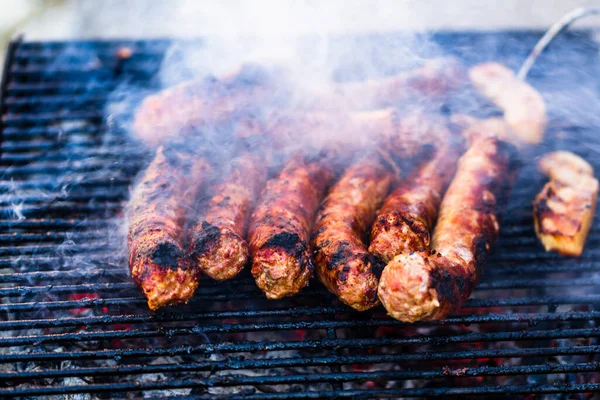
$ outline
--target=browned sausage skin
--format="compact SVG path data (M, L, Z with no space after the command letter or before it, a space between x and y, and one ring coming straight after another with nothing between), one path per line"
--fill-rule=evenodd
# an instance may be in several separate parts
M454 174L461 149L460 145L442 145L437 148L432 148L427 152L427 157L416 170L387 197L374 222L371 231L371 242L368 250L386 264L399 254L408 252L428 250L430 246L430 233L436 220L438 208L443 194Z
M298 154L292 157L277 178L269 180L261 194L251 218L249 233L249 242L252 259L252 274L261 290L271 299L277 299L295 294L307 285L313 270L309 246L309 237L314 215L320 200L334 176L330 155L325 153L310 159Z
M440 319L459 308L469 297L480 275L480 269L499 233L499 218L518 170L515 146L494 138L476 139L460 160L456 174L442 200L437 225L434 231L432 243L433 250L398 255L387 265L382 274L379 287L379 299L393 318L408 322Z
M230 124L240 116L257 111L262 106L272 103L285 103L287 89L281 76L282 71L275 69L270 70L251 64L244 64L238 70L218 78L208 78L189 81L170 87L145 98L134 113L133 131L142 141L151 146L157 146L170 136L176 134L180 136L191 130L219 127Z
M325 198L318 213L313 233L312 243L316 272L322 283L344 303L360 311L366 310L377 305L377 288L378 280L375 269L382 266L375 265L370 259L364 239L376 211L385 197L396 177L386 160L375 152L363 157L348 167L339 180L331 189Z
M138 107L134 115L133 132L148 145L157 146L170 135L205 128L228 126L233 121L273 108L284 108L292 101L295 109L312 112L317 111L338 114L341 109L348 111L386 107L416 96L434 98L447 93L462 84L463 69L454 58L429 60L413 70L375 80L357 82L320 85L317 90L296 91L296 98L291 99L291 72L280 67L266 68L251 64L244 64L238 70L223 76L188 81L168 88L146 97Z
M470 79L474 86L486 97L504 111L504 120L510 129L508 133L511 141L538 144L543 140L548 120L545 102L539 92L526 82L520 79L507 67L498 63L490 62L473 66L468 73Z
M267 178L267 167L259 155L250 153L246 153L234 159L231 164L229 173L217 184L212 189L213 196L209 201L203 215L190 229L190 242L192 257L203 272L210 277L217 280L231 279L239 273L247 263L249 256L248 245L246 241L246 236L250 214L255 201Z
M154 309L169 305L187 302L193 295L198 285L200 271L191 264L182 242L185 214L192 205L202 187L211 164L203 157L186 151L161 146L157 149L155 157L146 170L133 192L128 208L129 230L128 234L129 262L132 276L147 297L149 308Z
M427 60L421 65L411 70L399 72L395 75L355 82L347 82L321 86L314 90L309 90L305 93L300 93L304 98L299 101L299 107L324 110L339 109L351 110L366 109L394 106L403 101L413 101L417 98L426 98L430 100L445 95L463 84L464 71L457 59L447 57Z

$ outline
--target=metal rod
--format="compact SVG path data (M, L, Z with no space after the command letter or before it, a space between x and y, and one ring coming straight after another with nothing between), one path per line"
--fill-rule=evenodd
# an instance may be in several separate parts
M212 394L188 396L187 399L228 399L232 400L285 399L345 398L404 397L421 397L440 396L445 398L449 396L464 395L500 394L504 395L534 393L564 393L591 392L600 390L600 384L594 383L585 383L583 384L552 384L513 386L505 386L501 385L489 386L456 387L393 389L350 389L342 391L310 391L271 393L240 393L222 396ZM138 382L125 383L93 384L53 387L25 387L6 389L0 389L0 396L22 396L79 393L113 392L149 390L160 390L178 388L207 388L207 380L193 378L192 379L142 383Z
M572 10L566 14L549 28L548 30L538 42L528 56L519 71L517 77L522 80L526 79L527 75L537 59L540 55L557 35L568 28L572 23L586 16L600 14L600 7L582 7Z
M205 326L195 326L182 328L136 329L36 335L37 336L6 337L0 338L0 347L5 347L35 345L54 343L67 343L75 341L93 341L105 339L123 339L121 340L164 337L172 338L178 336L204 336L211 333L231 333L265 331L275 331L313 329L371 327L375 328L382 325L407 327L396 320L366 320L362 321L306 321L291 323L224 324ZM593 328L584 329L558 329L535 331L522 330L515 332L478 332L449 336L418 335L388 340L377 338L374 346L422 344L447 345L455 343L502 341L514 341L542 339L582 338L600 337L600 330Z
M40 361L102 359L133 357L152 357L186 355L194 354L207 355L215 353L229 353L252 352L296 350L304 350L316 347L314 341L295 341L291 342L273 341L264 341L260 342L230 343L227 342L210 345L182 346L161 348L92 350L56 353L52 352L40 352L26 353L14 352L2 355L0 359L1 363ZM543 356L596 354L600 352L600 346L568 346L570 347L501 348L449 351L443 351L401 352L393 355L396 362L473 359L478 358L509 358ZM339 348L368 349L377 346L377 339L355 339L351 341L344 339L339 339L335 341L320 342L319 347L323 349ZM362 355L364 364L368 362L370 355Z
M243 318L255 316L276 316L281 317L287 315L298 318L303 311L306 316L328 315L345 311L339 308L303 307L297 312L288 311L285 315L281 310L266 310L258 312L246 311L247 315L241 315L235 311L216 313L173 313L136 315L132 314L114 315L105 315L86 317L73 317L26 320L0 321L0 330L31 329L86 326L128 323L132 324L143 323L194 321L198 319L226 318L230 315L236 318ZM171 330L171 334L184 334L192 331L215 332L227 332L275 330L318 329L333 329L381 326L398 327L406 327L408 324L389 318L374 318L361 320L337 321L333 320L327 321L322 320L293 322L270 322L250 324L222 324L194 326ZM497 322L509 322L533 324L546 321L586 321L600 319L600 312L573 312L569 313L528 313L468 315L451 317L438 321L420 321L413 326L431 326L492 323ZM0 345L5 342L4 338L0 338ZM144 331L140 329L129 333Z

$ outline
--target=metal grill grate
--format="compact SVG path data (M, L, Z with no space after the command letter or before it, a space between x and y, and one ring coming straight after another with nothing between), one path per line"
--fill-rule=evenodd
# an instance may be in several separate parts
M381 309L358 314L339 304L316 281L296 297L281 301L265 301L247 273L234 281L217 284L206 279L190 305L149 313L144 298L129 278L123 246L121 211L134 175L148 155L128 139L124 127L135 100L120 89L137 87L139 95L156 87L156 76L170 41L156 41L14 42L9 48L1 90L0 230L0 396L25 396L85 393L88 398L122 397L127 392L148 397L243 398L394 397L510 394L518 397L533 393L570 393L574 399L600 389L598 306L600 224L596 220L583 258L565 259L543 252L533 233L530 203L543 183L528 155L504 222L502 237L474 295L461 312L443 321L406 325L386 317ZM530 76L549 101L554 127L545 149L571 148L597 164L600 135L585 127L591 120L578 117L598 113L596 74L592 66L598 49L589 31L564 35ZM470 63L493 58L515 67L540 35L536 32L440 34L432 39ZM133 52L131 58L118 58L124 46ZM566 107L565 94L581 100Z

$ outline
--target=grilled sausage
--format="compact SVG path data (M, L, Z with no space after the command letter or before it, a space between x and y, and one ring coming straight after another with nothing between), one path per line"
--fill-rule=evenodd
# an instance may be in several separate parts
M469 143L470 143L483 136L488 136L495 137L502 140L510 142L518 146L522 145L524 143L519 140L515 140L516 138L511 129L503 118L497 117L492 117L485 119L479 119L463 114L456 114L451 117L451 122L457 126L462 132L462 137Z
M390 107L376 110L347 112L321 111L300 112L296 110L272 110L258 118L248 117L239 119L235 125L234 138L259 137L267 137L271 146L281 151L288 151L292 149L302 149L308 146L318 148L343 148L347 153L373 146L374 142L399 157L412 157L422 149L424 135L431 136L430 128L432 117L422 112L411 112L401 116L397 109Z
M270 70L254 65L245 64L237 71L219 79L209 78L190 81L165 89L144 99L135 112L133 126L133 130L137 137L149 145L157 146L174 133L181 135L202 128L226 127L241 115L258 111L262 107L272 102L285 103L286 93L285 80L278 77L280 71Z
M378 281L376 269L383 266L375 265L370 259L364 239L376 211L388 192L395 178L393 170L377 152L364 157L347 168L340 179L331 189L325 198L317 215L312 241L314 259L317 275L323 284L343 302L359 311L364 311L377 305L377 287Z
M249 242L252 259L252 274L259 288L271 299L277 299L295 294L307 285L313 271L309 245L309 237L314 215L326 188L334 177L334 173L328 153L312 159L307 159L301 155L295 155L286 165L278 177L270 180L261 194L251 218L249 233Z
M153 310L164 306L187 302L193 295L198 285L200 270L191 265L186 251L182 243L183 229L186 211L190 208L201 189L210 166L206 158L183 150L160 146L157 150L155 157L144 173L139 183L134 189L128 208L129 230L128 235L129 261L132 277L141 288L148 299L148 305Z
M481 138L474 142L460 160L456 174L443 198L436 227L433 234L432 250L398 255L387 265L382 274L379 287L379 298L391 316L397 319L408 322L440 319L459 308L469 297L479 277L482 266L492 245L498 237L500 213L507 200L510 189L517 173L516 150L513 145L493 138Z
M296 102L300 107L323 110L338 109L350 110L371 109L384 107L395 106L400 102L408 100L413 101L418 97L433 98L439 97L460 86L463 81L462 77L464 74L461 66L456 59L450 57L428 60L415 69L380 78L354 82L335 83L330 85L323 85L306 93L300 93L301 98Z
M432 149L432 154L403 182L387 197L376 218L371 229L371 242L368 251L386 264L399 254L408 252L429 250L430 246L430 233L436 220L438 208L443 195L455 172L457 160L460 156L460 145L443 145Z
M536 144L542 141L547 123L546 107L542 96L531 86L525 82L518 79L512 71L499 63L490 62L477 65L469 69L469 77L474 86L486 97L504 111L504 119L518 140L531 144Z
M588 232L593 221L597 202L599 184L597 179L593 177L593 168L588 162L575 154L565 151L559 151L545 154L539 161L539 169L551 179L536 197L534 203L534 223L536 234L547 251L556 251L562 255L569 256L578 256L582 253Z
M140 139L151 146L159 145L170 133L192 131L202 128L228 127L231 122L251 114L258 114L266 108L286 106L290 101L289 73L281 68L265 68L245 63L239 70L226 76L189 81L163 90L145 98L137 109L134 117L133 130ZM427 97L435 97L445 93L461 84L461 69L454 59L438 59L429 61L415 70L380 79L360 82L328 84L319 86L318 90L296 91L299 95L294 101L294 108L312 112L337 112L341 109L352 111L368 108L388 107L417 94Z
M237 275L247 263L249 251L246 236L250 214L255 201L267 178L267 167L257 154L247 153L233 160L230 171L219 184L215 185L211 192L213 196L209 201L204 213L204 217L194 224L190 230L190 240L191 252L193 259L204 273L213 279L220 280L230 279Z

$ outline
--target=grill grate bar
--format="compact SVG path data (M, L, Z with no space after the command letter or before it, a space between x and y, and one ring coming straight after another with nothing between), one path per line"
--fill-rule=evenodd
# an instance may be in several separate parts
M364 339L357 339L348 344L343 338L336 341L323 342L322 346L318 345L314 341L272 342L256 342L239 344L229 343L222 345L184 346L165 348L66 352L62 353L41 352L37 353L17 353L5 354L0 357L0 363L41 361L74 360L90 359L94 360L102 358L111 359L169 356L200 354L206 356L212 354L266 351L304 350L317 347L325 349L332 349L338 346L349 348L367 349L371 346L377 346L374 340ZM461 351L421 352L410 352L387 355L391 358L389 362L406 362L440 360L457 360L491 358L544 357L563 355L592 355L600 351L600 346L575 346L573 347L544 347L511 349L484 349ZM373 359L381 355L356 355L352 363L363 364L370 364ZM313 358L306 358L305 365L310 365ZM293 359L298 361L297 367L301 365L299 359ZM253 360L244 360L250 362Z
M115 154L114 149L111 155L109 149L98 152L92 152L87 149L83 148L84 151L79 152L75 150L69 155L61 154L60 149L53 150L49 149L45 152L43 154L44 159L49 163L56 162L63 162L67 161L71 163L77 163L77 164L94 157L103 157L107 163L112 163L118 161L122 161L122 157ZM10 156L4 156L0 161L4 165L13 165L29 163L39 159L42 154L38 149L38 152L17 154Z
M146 303L146 299L142 297L125 297L123 298L111 298L107 299L95 298L84 298L79 300L69 301L58 301L28 302L0 304L0 311L14 312L18 311L25 312L38 310L42 304L45 309L52 310L107 306L142 305ZM539 297L508 298L492 299L471 299L464 305L463 309L476 308L490 308L504 306L533 306L542 305L549 306L561 304L600 304L600 295L590 295L588 296L576 296L554 297L543 296ZM204 300L212 298L212 294L201 295L190 302L191 306L200 306ZM339 311L348 311L343 308Z
M96 171L115 172L123 173L123 170L129 170L133 171L139 169L140 163L136 161L123 161L116 163L104 164L100 160L90 159L77 163L58 162L38 163L34 166L16 166L8 168L5 173L9 172L14 175L34 175L38 174L53 175L57 175L69 173L77 173L92 172Z
M214 376L206 379L206 387L225 386L239 386L259 384L268 385L315 382L332 382L361 381L377 379L391 380L430 379L451 377L502 376L525 374L555 374L579 372L594 372L599 370L600 363L592 362L573 364L549 364L520 366L478 367L466 367L455 370L440 368L436 370L429 370L325 373L308 375L258 376L233 375L227 376ZM0 373L0 379L12 380L22 378L52 378L70 376L115 375L186 372L210 370L215 367L222 370L246 368L262 368L269 367L269 360L254 360L247 362L234 360L219 362L204 362L180 364L138 365L121 365L117 367L81 368L67 370L46 370L26 372ZM330 356L326 357L315 357L311 359L313 365L348 364L359 362L363 357L343 356ZM273 367L293 367L305 364L306 360L298 359L280 359L275 361ZM375 364L390 362L394 362L394 356L381 355L370 357L370 363Z
M63 242L66 240L79 241L83 241L102 238L108 235L110 231L107 230L103 231L79 232L74 233L62 232L31 233L19 234L20 233L8 234L0 234L0 244L7 243L41 242L46 241ZM2 265L0 262L0 268Z
M365 395L382 395L425 396L473 395L490 394L546 393L577 392L595 391L600 390L600 384L590 383L592 384L539 385L492 387L487 386L454 388L392 389L356 390L349 390L341 392L346 397ZM45 395L70 393L111 392L150 390L158 390L170 388L213 387L214 383L209 379L201 379L173 380L157 383L112 383L107 385L99 384L79 385L60 387L37 387L12 390L8 391L0 389L0 395L6 394L15 395L28 395L41 394ZM339 397L338 391L325 391L321 392L312 391L303 393L260 393L255 396L246 393L242 395L226 396L232 399L315 398ZM332 382L342 382L352 380L351 376L357 376L358 374L345 373L347 374L332 375L325 381ZM313 382L321 376L311 375L296 378L290 377L289 381L302 383ZM354 379L367 379L368 373ZM212 395L203 398L210 399L219 398ZM247 381L254 383L255 379L248 377ZM394 373L383 373L387 376Z
M82 126L59 128L51 126L50 127L44 126L42 127L38 126L23 128L14 128L6 127L4 131L5 138L12 140L28 140L32 138L37 139L40 137L51 137L49 138L64 137L70 135L87 135L102 136L110 134L105 128L92 125L84 125Z
M72 285L55 285L33 286L14 286L10 288L0 288L0 296L6 297L17 296L22 296L43 293L77 293L82 291L87 293L92 292L113 291L132 290L137 289L137 286L131 282L125 283L96 283Z
M152 330L109 330L98 332L84 332L0 338L0 347L36 345L52 343L63 343L73 341L90 341L106 339L132 339L162 337L172 338L176 336L187 335L204 335L212 333L228 333L262 331L279 331L292 330L353 328L357 326L368 327L378 327L381 321L372 322L352 321L301 321L296 323L227 324L208 326L196 326L188 328L170 328L164 327ZM430 344L438 345L455 343L501 341L511 341L572 338L595 338L600 336L600 330L596 328L585 328L581 329L556 329L540 331L499 332L485 333L476 332L451 336L414 336L386 341L378 338L380 345L386 345ZM385 322L386 326L400 325L400 322Z
M84 182L68 181L61 182L46 180L33 180L29 182L24 182L0 181L0 191L4 192L16 190L48 190L65 189L73 190L77 188L99 188L112 189L113 187L124 186L128 186L130 181L122 178L114 177L116 178L97 180L93 179ZM39 224L47 223L48 219L39 219ZM6 220L2 220L0 223L6 222ZM20 222L25 223L25 221Z
M0 248L0 254L5 255L20 255L24 253L40 254L49 253L56 254L56 246L52 245L40 245L38 246L22 246L4 247ZM67 245L67 244L61 246L60 250L64 252L86 253L96 251L103 251L115 249L115 245L110 245L103 241L97 242L89 242L85 244L72 245L72 244ZM52 270L40 273L44 276L48 276L53 274ZM30 274L36 274L34 271ZM83 273L86 271L80 271ZM9 279L7 276L5 279Z
M83 325L87 326L113 324L160 322L176 322L220 318L251 318L281 316L288 316L292 317L325 315L343 312L344 308L335 308L317 307L313 308L297 307L293 309L254 311L250 310L213 312L205 313L168 313L137 315L122 314L117 316L108 315L88 317L74 317L70 318L0 321L0 330L11 330L33 328L51 328L71 326L75 327ZM548 321L591 321L600 318L600 312L590 312L494 314L472 315L449 317L442 321L421 321L410 326L427 326L469 324L480 324L502 322L522 322L531 325ZM383 319L374 317L370 320L340 321L300 321L297 328L295 322L271 323L257 323L245 325L250 330L273 330L347 328L387 326L394 327L405 327L409 324L387 318ZM219 324L221 325L209 325L195 326L190 329L208 332L228 332L238 328L233 325ZM189 332L190 328L173 329L173 334L181 334Z
M88 215L103 212L109 212L113 214L121 210L122 208L121 203L104 203L101 208L93 205L85 205L74 203L66 203L50 204L41 209L35 206L25 206L19 205L18 209L21 216L25 218L34 217L32 218L54 215L62 215L66 214L79 215ZM0 207L0 213L3 213L7 215L18 215L12 205L7 207ZM0 248L0 254L8 254L4 248Z
M61 201L61 206L68 204L75 204L75 207L82 207L81 210L85 210L86 206L92 211L98 211L103 209L108 202L120 202L124 200L128 194L124 188L121 191L115 190L108 193L101 191L83 194L73 193L66 195L60 195L53 198L49 196L38 195L26 196L9 195L7 199L0 198L0 205L27 204L39 204L46 205L51 201ZM101 204L96 206L84 204L93 201ZM36 210L32 208L31 214L35 214ZM7 209L5 208L0 207L0 209Z
M42 123L56 124L57 121L80 120L86 120L88 123L101 122L104 116L104 113L100 111L88 111L84 112L72 111L60 113L24 113L14 114L8 113L4 114L3 119L6 127L11 127L20 126L25 124Z

